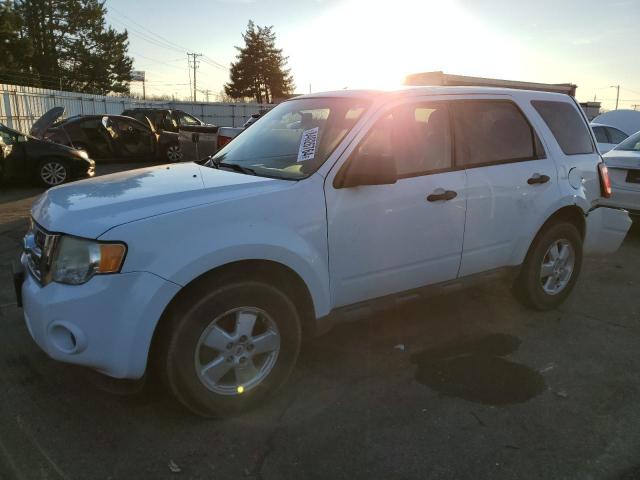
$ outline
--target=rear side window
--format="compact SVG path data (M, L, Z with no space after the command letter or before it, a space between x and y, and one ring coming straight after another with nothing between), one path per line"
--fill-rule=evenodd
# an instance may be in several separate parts
M597 127L597 126L592 128L594 132L596 139L597 143L609 143L609 139L607 135L606 131L604 127Z
M618 144L625 140L628 136L623 132L615 128L611 127L607 127L607 132L608 132L611 143Z
M593 146L587 125L575 107L571 104L567 102L549 101L532 101L531 103L543 119L551 131L562 150L567 155L586 154L593 153Z
M543 157L542 147L533 129L516 105L509 101L483 101L460 101L451 103L454 121L456 163L460 166L477 166L504 162L528 160Z

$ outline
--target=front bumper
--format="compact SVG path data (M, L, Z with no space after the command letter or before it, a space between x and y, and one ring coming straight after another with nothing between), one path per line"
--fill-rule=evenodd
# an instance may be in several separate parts
M91 160L90 159L89 163L79 162L72 167L71 172L71 176L75 179L91 178L91 177L95 176L95 161Z
M141 378L146 369L148 354L155 327L166 306L179 290L180 286L147 272L128 273L96 276L83 285L68 285L51 283L43 287L27 272L21 290L26 325L35 342L52 358L61 361L90 367L115 378Z
M585 255L603 255L612 253L618 250L625 238L628 231L632 224L629 214L626 210L604 206L599 206L589 212L586 218L586 230L583 249Z

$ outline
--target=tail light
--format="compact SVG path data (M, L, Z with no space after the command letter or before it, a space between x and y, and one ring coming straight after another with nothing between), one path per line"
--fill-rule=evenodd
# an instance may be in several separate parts
M605 198L610 198L612 194L611 182L610 179L608 169L605 163L601 162L598 166L600 180L601 192L601 196Z
M232 137L225 136L218 134L217 141L217 145L218 151L232 141Z

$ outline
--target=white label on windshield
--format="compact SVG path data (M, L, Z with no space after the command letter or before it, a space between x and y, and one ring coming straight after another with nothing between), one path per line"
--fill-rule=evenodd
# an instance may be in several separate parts
M299 149L297 160L299 162L303 161L312 160L315 156L319 127L315 127L315 128L303 131L300 144Z

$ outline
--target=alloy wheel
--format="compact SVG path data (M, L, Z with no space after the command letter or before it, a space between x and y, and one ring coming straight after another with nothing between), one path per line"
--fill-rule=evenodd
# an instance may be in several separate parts
M53 186L61 184L66 180L67 176L67 172L65 166L58 162L54 161L50 161L42 165L40 170L40 174L41 178L46 185Z
M171 145L167 148L166 153L167 157L169 161L174 162L180 162L183 156L180 145Z
M197 376L204 386L213 392L224 395L238 395L249 391L259 385L268 375L276 363L280 349L281 337L277 326L268 313L261 309L253 307L241 307L226 312L215 318L203 332L197 344L194 359Z
M551 244L543 258L540 273L540 277L541 285L545 293L549 295L556 295L563 291L569 283L575 267L575 252L570 242L565 239L560 239L555 241Z

